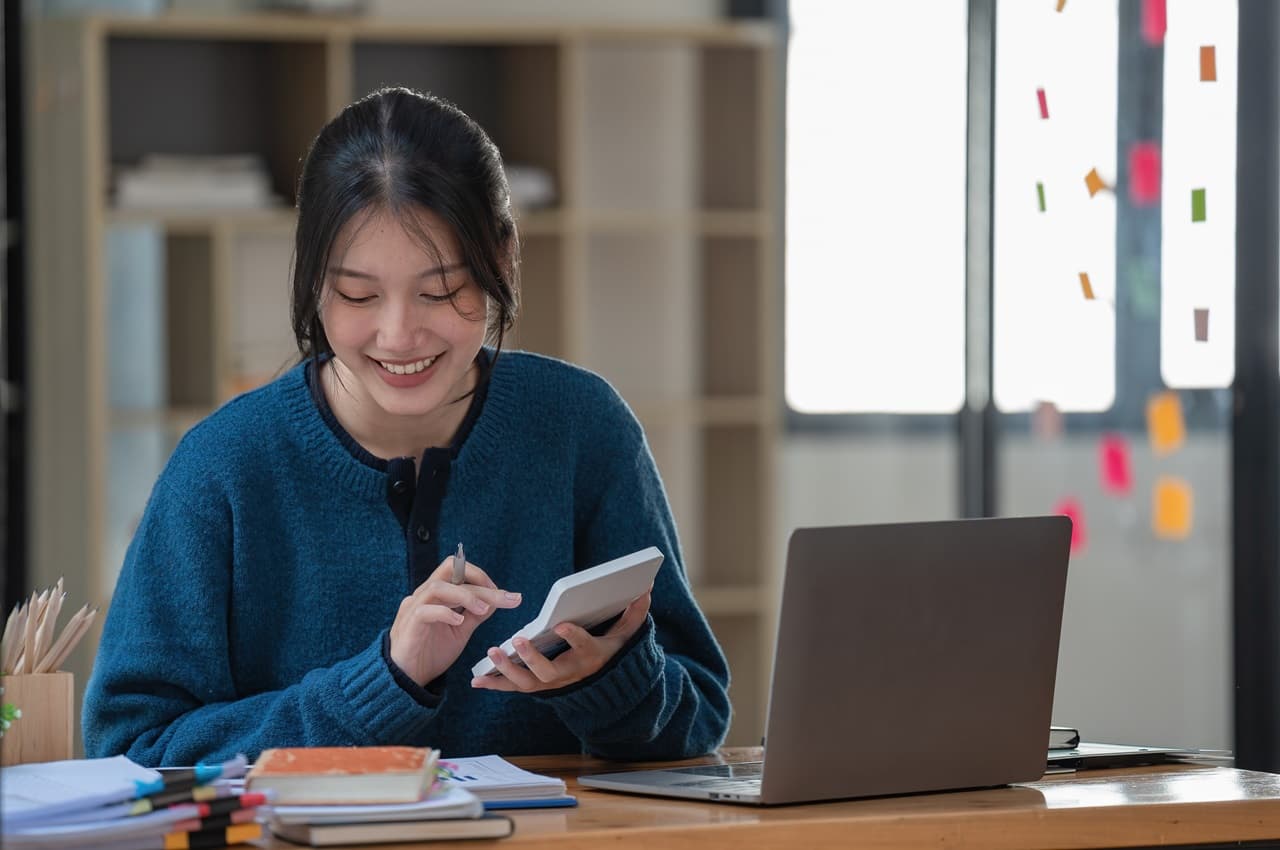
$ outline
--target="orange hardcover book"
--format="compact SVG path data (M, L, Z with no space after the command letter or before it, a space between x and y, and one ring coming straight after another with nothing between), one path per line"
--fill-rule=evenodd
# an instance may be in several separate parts
M398 746L377 746L373 747L319 747L277 748L265 750L247 775L247 789L254 792L272 792L272 803L282 805L296 804L305 805L413 802L426 798L435 779L435 765L439 754L435 749Z

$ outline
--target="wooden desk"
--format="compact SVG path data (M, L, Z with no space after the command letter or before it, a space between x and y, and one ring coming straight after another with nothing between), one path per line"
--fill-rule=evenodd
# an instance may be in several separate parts
M720 846L744 850L769 847L882 849L931 847L1012 850L1161 846L1280 839L1280 775L1221 768L1178 766L1059 774L1038 782L998 789L764 808L627 795L584 789L575 782L579 774L620 769L617 764L572 755L512 759L527 770L564 777L580 804L575 808L507 812L516 823L515 834L499 843L460 842L413 845L366 845L385 848L510 846L514 850L541 848L570 849L706 850ZM738 749L688 763L759 759L758 749ZM286 841L264 839L260 845L274 849L296 847Z

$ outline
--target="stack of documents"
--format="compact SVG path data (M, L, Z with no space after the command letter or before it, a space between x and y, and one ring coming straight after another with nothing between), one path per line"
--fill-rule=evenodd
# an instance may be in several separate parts
M576 798L567 795L564 780L535 773L519 768L497 755L487 755L478 757L447 759L440 762L438 767L446 785L465 789L482 801L486 810L521 808L559 807L576 805Z
M498 815L486 815L480 800L465 790L443 783L422 800L408 803L371 804L281 805L272 807L269 825L273 833L294 842L313 846L505 837L511 834L514 825L509 819Z
M122 208L183 209L234 208L260 208L279 204L279 198L272 193L270 178L261 157L253 155L225 156L195 156L147 155L137 165L121 167L116 177L116 206Z
M225 847L261 837L262 827L256 821L257 807L268 802L262 794L237 794L225 779L242 775L247 765L243 756L221 765L212 765L165 773L141 767L123 756L103 759L75 760L13 766L0 769L0 836L4 847L16 850L91 846L100 850L146 850L152 848Z

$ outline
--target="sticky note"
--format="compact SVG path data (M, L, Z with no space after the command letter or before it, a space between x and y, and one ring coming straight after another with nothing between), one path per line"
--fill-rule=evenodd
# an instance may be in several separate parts
M1159 199L1161 183L1161 161L1160 148L1154 142L1144 141L1131 144L1129 151L1129 199L1134 206L1141 207L1154 205Z
M1194 320L1195 342L1208 342L1209 311L1207 308L1194 308Z
M1128 441L1122 436L1108 433L1101 438L1098 445L1098 455L1101 486L1104 491L1115 495L1126 496L1131 493L1133 483L1131 457Z
M1042 182L1036 182L1036 188L1038 200L1038 207L1040 212L1045 212L1046 208L1045 201L1044 187Z
M1106 184L1102 180L1094 167L1085 177L1085 182L1091 197L1095 196L1102 189L1106 188Z
M1095 297L1091 285L1088 273L1084 272L1080 272L1079 277L1083 295L1086 300L1094 300Z
M1216 81L1216 51L1214 46L1210 45L1200 46L1200 80L1207 82Z
M1141 8L1141 24L1140 28L1143 40L1150 45L1159 45L1163 43L1167 27L1167 12L1165 0L1143 0Z
M1046 96L1045 92L1043 88L1038 88L1036 89L1041 118L1044 119L1049 119Z
M1032 429L1034 434L1041 439L1053 439L1059 437L1063 430L1063 422L1061 413L1052 402L1041 401L1036 404L1032 414Z
M1206 191L1203 187L1197 189L1193 189L1191 198L1192 204L1192 222L1204 222L1206 219L1206 200L1205 195Z
M1072 520L1072 528L1070 544L1070 552L1075 553L1084 548L1086 541L1086 532L1083 514L1079 501L1072 497L1064 497L1057 504L1051 512L1056 515L1064 515Z
M1156 480L1153 496L1152 515L1152 524L1155 535L1162 539L1184 540L1191 531L1193 512L1193 495L1190 485L1183 479L1172 476L1162 476Z
M1153 452L1157 455L1169 454L1180 448L1185 439L1185 426L1180 398L1176 392L1164 391L1152 395L1148 400L1146 409L1149 441Z

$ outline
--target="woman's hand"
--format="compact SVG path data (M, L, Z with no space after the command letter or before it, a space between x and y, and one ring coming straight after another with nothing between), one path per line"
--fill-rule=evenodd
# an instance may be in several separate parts
M390 659L412 680L424 686L444 672L458 657L474 630L498 608L516 608L521 602L520 594L500 590L482 569L470 563L466 564L464 584L451 584L453 557L447 557L411 595L403 599L390 631Z
M559 623L554 630L570 647L554 659L548 659L525 638L516 638L513 645L525 666L514 663L497 647L489 648L487 655L501 675L490 675L472 678L472 686L476 688L505 691L533 692L560 688L582 680L597 672L617 653L645 622L651 603L651 589L626 608L616 623L604 634L598 637L574 623Z

